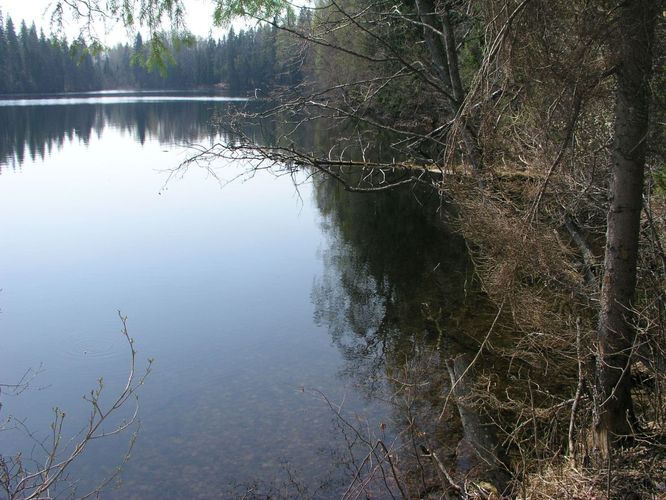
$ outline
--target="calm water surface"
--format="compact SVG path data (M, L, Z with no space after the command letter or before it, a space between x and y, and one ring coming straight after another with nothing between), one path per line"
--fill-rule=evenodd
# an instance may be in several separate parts
M382 374L399 353L415 348L409 339L424 331L419 307L434 290L448 289L446 308L456 310L466 271L463 245L423 216L413 193L373 197L351 196L332 183L314 182L295 189L292 178L263 172L248 180L224 184L249 166L219 162L219 181L197 167L168 180L170 170L188 155L185 143L228 140L209 125L212 114L244 103L197 95L115 95L0 101L0 225L0 280L1 384L17 381L28 368L41 368L30 389L15 397L4 395L1 416L24 417L27 427L44 436L56 405L67 411L65 434L71 436L84 424L87 408L82 398L102 376L109 395L122 385L129 358L117 312L126 315L141 367L147 358L155 358L154 368L140 394L141 428L120 488L108 490L104 498L208 498L236 496L250 485L273 485L285 496L296 494L289 477L323 497L338 495L350 477L344 463L347 450L331 410L316 391L343 405L343 413L379 435L380 422L386 423L388 435L397 424L395 414L378 399L367 397L384 387ZM108 475L122 458L129 435L96 441L70 473L82 491ZM0 453L32 450L22 432L4 431L1 436Z

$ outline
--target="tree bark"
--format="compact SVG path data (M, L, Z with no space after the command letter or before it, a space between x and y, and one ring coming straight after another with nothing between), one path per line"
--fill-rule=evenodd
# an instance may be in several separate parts
M620 3L617 20L619 36L617 40L618 60L614 139L612 154L612 179L610 189L610 205L607 217L607 233L598 330L598 348L597 369L599 401L599 412L595 432L598 450L606 457L610 448L623 437L632 433L633 413L630 378L630 365L636 334L631 321L631 310L635 292L640 223L650 100L649 84L652 62L652 47L658 2L654 0L627 0Z

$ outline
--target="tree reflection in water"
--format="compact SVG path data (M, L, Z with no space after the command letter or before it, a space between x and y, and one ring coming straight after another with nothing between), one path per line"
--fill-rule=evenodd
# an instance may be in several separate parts
M185 143L201 141L207 138L211 140L221 136L224 141L230 140L229 135L221 133L222 129L214 125L210 119L213 112L222 114L246 104L239 102L209 101L141 102L133 98L133 102L124 102L57 105L0 105L0 174L3 168L19 168L27 158L33 159L44 158L53 150L60 150L65 143L77 140L87 145L93 136L100 136L105 127L112 127L135 138L139 143L144 144L147 138L156 139L162 144ZM256 136L257 131L248 126L244 132L251 136Z
M334 181L316 177L312 186L328 245L322 252L323 273L312 286L315 322L328 328L333 342L346 359L341 375L354 381L367 397L379 397L394 403L393 422L388 423L390 435L404 430L401 442L416 464L423 459L420 446L437 451L449 464L456 459L456 447L462 434L456 408L453 404L438 418L450 386L445 364L447 358L459 352L476 352L479 343L474 339L482 336L494 313L474 284L473 273L464 240L444 223L447 208L436 193L420 187L370 194L351 194ZM107 126L119 129L143 144L149 138L166 144L205 141L230 141L234 138L209 122L212 112L221 115L239 105L230 103L185 101L47 106L0 106L0 123L11 123L12 127L0 127L0 168L17 168L28 158L42 158L71 141L89 142ZM285 123L272 121L247 125L240 132L246 137L261 143L272 143L284 135ZM326 129L302 127L289 136L303 147L327 150L327 146L320 143L333 133ZM424 484L431 482L423 469L408 466L406 470L417 471L411 481Z
M474 284L473 271L464 240L445 224L447 208L436 193L426 189L410 188L368 195L346 192L340 184L328 179L317 179L314 184L316 202L322 216L322 225L328 237L326 250L321 251L325 274L314 283L312 295L316 321L328 328L333 342L340 349L346 361L343 373L363 389L368 397L380 397L391 402L394 408L394 431L404 432L401 444L411 457L414 476L408 480L422 489L433 482L417 464L423 460L421 446L438 451L451 467L457 456L459 470L465 473L467 457L464 449L456 450L462 431L454 402L439 418L450 384L445 363L448 358L459 353L476 352L479 343L475 340L491 321L494 310Z

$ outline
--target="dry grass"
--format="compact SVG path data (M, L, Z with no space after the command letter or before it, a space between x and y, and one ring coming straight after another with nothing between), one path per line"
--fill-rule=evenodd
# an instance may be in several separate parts
M618 450L610 463L610 468L587 468L583 466L576 466L573 462L563 458L558 459L544 467L541 471L529 475L521 486L521 495L517 498L542 499L605 499L610 498L639 499L666 499L666 447L653 442L639 442L636 446Z

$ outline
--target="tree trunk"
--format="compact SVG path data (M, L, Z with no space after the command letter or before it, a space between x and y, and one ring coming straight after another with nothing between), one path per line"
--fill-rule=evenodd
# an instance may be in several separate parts
M622 437L631 434L633 419L630 378L630 366L635 337L631 319L631 309L635 291L640 222L650 99L649 84L652 62L652 44L658 3L653 0L628 0L622 2L618 10L618 38L612 42L618 45L618 61L614 139L612 154L612 179L610 189L610 205L607 217L607 234L598 331L598 354L597 367L599 402L599 413L596 429L597 448L606 457L610 448Z
M416 0L417 10L420 20L423 25L424 37L434 70L448 93L447 97L451 106L452 118L457 115L466 97L461 78L454 29L451 23L448 4L442 5L441 12L437 14L432 0ZM481 173L483 169L483 162L481 149L479 145L475 123L475 117L466 117L461 128L461 135L469 161L476 173Z
M442 38L439 34L441 27L435 15L434 6L431 0L416 0L417 11L423 27L424 39L431 57L433 66L438 77L446 89L450 92L452 98L452 86L449 71L449 63L446 56L446 51Z

